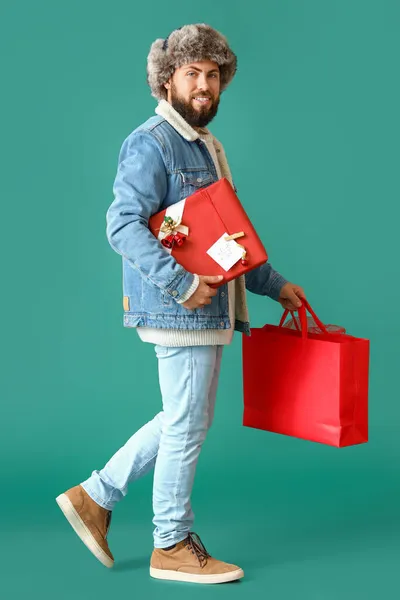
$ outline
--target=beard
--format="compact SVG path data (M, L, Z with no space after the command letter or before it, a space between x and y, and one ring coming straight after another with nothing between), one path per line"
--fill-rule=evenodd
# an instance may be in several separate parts
M171 104L176 111L180 114L191 127L205 127L213 120L217 113L220 100L220 97L214 98L209 94L205 93L200 93L196 96L192 96L188 102L182 97L178 95L175 85L172 82L171 91ZM200 107L200 109L195 109L193 106L192 101L194 97L207 97L211 99L211 107Z

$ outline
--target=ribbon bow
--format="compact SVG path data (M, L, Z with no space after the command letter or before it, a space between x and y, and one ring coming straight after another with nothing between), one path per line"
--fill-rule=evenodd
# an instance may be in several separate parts
M178 217L176 221L169 216L165 216L164 221L161 227L160 226L160 231L167 234L162 240L161 238L161 243L165 248L171 249L175 243L180 247L185 242L189 232L189 228L181 224L181 217Z

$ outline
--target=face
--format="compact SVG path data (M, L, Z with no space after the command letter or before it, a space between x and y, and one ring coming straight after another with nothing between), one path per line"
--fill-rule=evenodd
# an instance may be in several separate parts
M176 70L170 80L165 85L167 92L167 97L168 101L193 128L204 127L214 118L217 113L220 97L220 74L218 65L214 62L208 60L195 63L191 63Z

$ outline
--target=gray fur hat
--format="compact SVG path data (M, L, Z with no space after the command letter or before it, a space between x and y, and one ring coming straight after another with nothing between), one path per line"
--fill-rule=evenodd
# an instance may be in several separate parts
M152 95L159 100L167 98L167 91L164 86L176 69L191 62L198 62L204 60L210 60L217 63L220 69L220 92L224 91L235 75L237 68L237 58L230 48L225 36L206 24L191 24L182 27L172 32L165 40L157 39L151 46L147 61L147 79Z

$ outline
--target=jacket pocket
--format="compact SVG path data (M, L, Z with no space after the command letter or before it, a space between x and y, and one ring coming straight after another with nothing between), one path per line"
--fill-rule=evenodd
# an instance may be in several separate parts
M200 188L206 187L214 182L213 175L207 170L203 170L199 171L180 171L181 183L181 200L195 193Z

